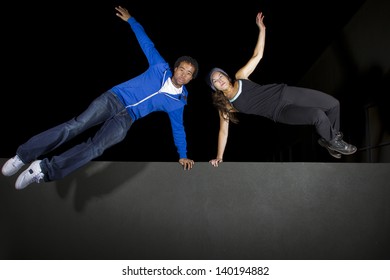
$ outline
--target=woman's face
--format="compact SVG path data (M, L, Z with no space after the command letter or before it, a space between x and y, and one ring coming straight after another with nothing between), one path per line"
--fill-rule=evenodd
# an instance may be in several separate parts
M211 81L214 87L217 89L222 91L228 88L230 84L228 77L227 77L222 73L218 71L215 71L211 76Z

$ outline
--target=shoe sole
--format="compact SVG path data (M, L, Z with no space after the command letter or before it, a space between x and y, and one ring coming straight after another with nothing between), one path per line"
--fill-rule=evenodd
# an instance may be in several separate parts
M18 168L14 168L11 172L7 172L6 169L8 168L5 168L7 163L7 161L2 168L2 173L3 175L8 177L13 175L19 172L20 170L24 165L23 165Z
M328 147L328 149L333 151L337 153L339 153L345 155L350 155L354 154L357 150L358 149L354 149L354 150L349 152L347 151L342 151L333 149L330 147Z
M20 169L16 170L12 172L10 172L8 173L3 170L2 169L2 174L5 176L9 177L17 173Z
M327 150L331 156L337 159L340 159L342 154L337 151L335 151L329 148L326 143L325 143L319 139L318 141L319 145L327 149Z

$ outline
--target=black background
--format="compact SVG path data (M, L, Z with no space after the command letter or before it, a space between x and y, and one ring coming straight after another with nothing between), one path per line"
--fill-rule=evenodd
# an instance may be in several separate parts
M102 1L90 3L72 1L47 3L31 2L19 2L9 7L3 7L8 19L3 25L3 91L1 116L3 124L0 157L14 156L17 146L33 135L65 121L81 113L95 97L114 86L143 72L147 67L146 60L129 26L115 15L115 6L122 5L141 23L159 51L171 65L180 55L190 55L198 60L200 66L199 77L186 86L190 92L188 104L185 110L185 122L188 146L188 157L198 161L207 161L216 155L218 124L217 113L211 104L210 91L204 80L211 67L218 66L233 75L251 56L257 39L258 29L255 23L257 12L263 11L267 28L266 47L263 60L250 78L260 83L282 82L295 85L324 50L339 34L345 25L364 2L360 0L337 1L281 0L261 0L257 1L241 1L231 4L227 2L163 1L154 2L138 1ZM307 131L295 128L280 127L263 118L241 116L241 125L232 125L224 160L237 161L280 161L283 150L302 135L307 137ZM98 159L117 161L178 161L167 114L153 113L135 123L124 141L109 149ZM78 137L55 152L56 153L92 134L93 130ZM325 154L326 158L308 157L314 160L333 160ZM298 161L303 158L291 158Z

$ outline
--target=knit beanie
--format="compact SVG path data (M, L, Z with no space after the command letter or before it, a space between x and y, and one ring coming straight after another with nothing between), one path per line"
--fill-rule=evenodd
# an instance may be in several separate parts
M221 68L215 67L216 68L212 68L210 72L209 71L208 79L207 81L209 85L212 89L212 90L216 91L216 89L213 84L212 80L212 76L214 72L220 72L227 76L228 77L230 76L223 70Z

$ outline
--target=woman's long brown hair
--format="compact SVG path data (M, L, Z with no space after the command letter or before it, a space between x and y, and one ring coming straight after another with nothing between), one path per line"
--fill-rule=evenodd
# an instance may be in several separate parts
M224 95L222 91L216 90L212 95L212 99L214 107L220 112L226 121L230 121L237 124L239 121L236 114L237 111L230 102L228 98Z

